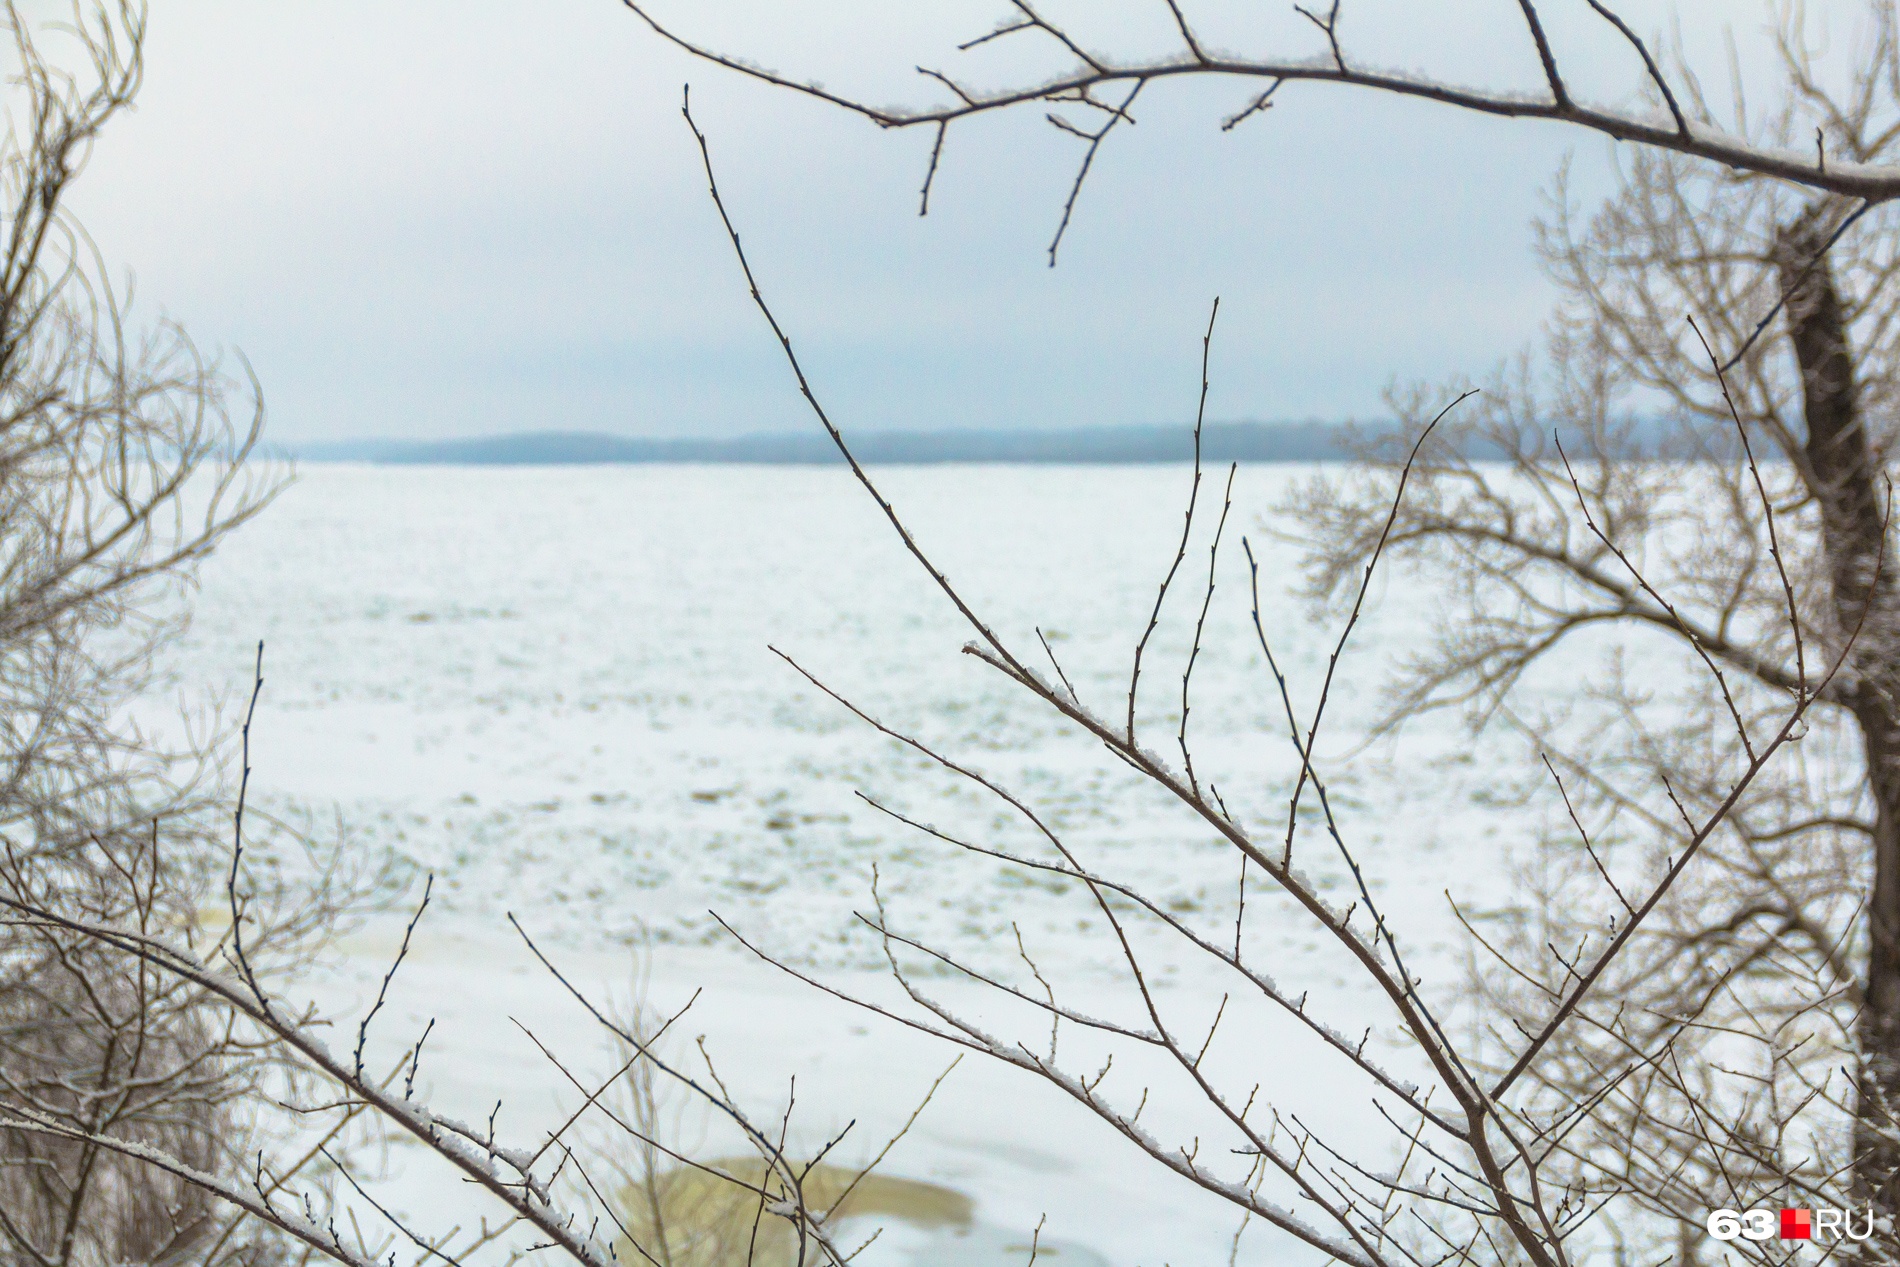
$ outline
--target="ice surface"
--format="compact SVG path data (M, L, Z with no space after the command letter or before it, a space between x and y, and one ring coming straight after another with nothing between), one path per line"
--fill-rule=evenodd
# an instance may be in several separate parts
M1231 944L1238 856L1212 832L1048 707L960 649L972 635L844 471L785 467L309 468L276 507L226 545L208 567L193 626L143 708L152 719L216 691L235 707L263 638L267 682L254 736L254 799L269 812L345 823L351 848L436 874L435 901L381 1031L392 1053L427 1016L442 1018L423 1063L443 1111L481 1122L506 1086L516 1128L554 1118L570 1089L498 1014L534 1016L539 1036L610 1055L610 1044L526 957L501 918L506 910L599 986L624 990L639 943L662 1009L708 986L692 1016L747 1094L778 1098L794 1071L813 1137L860 1114L892 1128L951 1053L761 968L723 935L711 908L760 946L850 990L875 990L883 952L852 911L869 910L872 863L894 928L1039 992L1018 954L1015 927L1066 1006L1147 1027L1102 912L1079 883L969 855L878 815L854 791L988 847L1053 857L1034 827L1000 800L861 724L767 650L773 644L868 713L1021 793L1092 871L1135 883L1216 944ZM1124 716L1130 656L1178 538L1185 469L937 467L876 472L921 543L1024 664L1045 665L1038 624L1085 705L1109 720ZM1051 1214L1047 1235L1116 1263L1225 1261L1235 1222L1226 1206L1164 1174L1054 1088L1000 1066L966 1064L890 1165L969 1190L999 1244ZM1421 721L1398 747L1344 760L1371 716L1381 666L1419 640L1430 597L1393 583L1362 625L1335 686L1319 760L1349 840L1428 993L1454 976L1445 887L1478 905L1495 892L1505 843L1525 825L1472 804L1469 775L1520 753L1470 742L1448 718ZM1307 708L1335 637L1288 598L1294 558L1259 527L1289 469L1240 473L1223 571L1194 678L1195 767L1258 838L1278 842L1297 769L1274 686L1246 624L1243 532L1261 559L1267 633ZM1208 1059L1312 1120L1376 1128L1363 1087L1294 1022L1234 1006ZM1245 955L1346 1038L1389 1020L1342 952L1252 869ZM1143 662L1144 749L1176 765L1180 675L1200 591L1184 580ZM1241 990L1183 942L1139 936L1151 985L1196 1047L1224 990ZM400 926L361 937L314 992L341 1008L379 975ZM1341 910L1359 896L1310 805L1294 860ZM989 1011L967 982L925 975L925 985L988 1027L1022 1019ZM1242 1243L1241 1262L1305 1261L1257 1223ZM1110 1095L1132 1107L1147 1076L1118 1058ZM1093 1075L1100 1054L1064 1028L1064 1065ZM422 1209L459 1191L417 1176L406 1189ZM1039 1051L1049 1035L1041 1015L1008 1030ZM1169 1100L1159 1089L1142 1127L1161 1131ZM1372 1043L1396 1076L1420 1071ZM896 1234L877 1261L907 1262Z

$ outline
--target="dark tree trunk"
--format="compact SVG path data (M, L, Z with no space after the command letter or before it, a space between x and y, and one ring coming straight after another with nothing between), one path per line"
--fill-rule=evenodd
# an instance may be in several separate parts
M1856 1192L1889 1215L1900 1213L1900 964L1900 663L1896 663L1894 582L1900 561L1886 555L1886 502L1870 439L1863 425L1845 316L1828 261L1820 254L1824 241L1818 215L1810 213L1778 235L1777 257L1791 339L1801 374L1806 428L1805 454L1821 516L1836 636L1842 639L1856 634L1853 651L1838 680L1862 732L1869 784L1876 810L1868 913L1870 937L1865 997L1857 1038L1861 1047L1855 1145Z

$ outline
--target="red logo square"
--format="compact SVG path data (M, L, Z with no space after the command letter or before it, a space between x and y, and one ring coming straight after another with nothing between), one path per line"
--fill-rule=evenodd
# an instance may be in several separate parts
M1783 1208L1780 1213L1780 1239L1812 1239L1812 1215L1809 1209Z

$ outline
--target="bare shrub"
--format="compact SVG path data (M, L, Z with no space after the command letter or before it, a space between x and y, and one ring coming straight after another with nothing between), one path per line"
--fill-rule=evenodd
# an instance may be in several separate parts
M170 321L139 328L90 240L63 207L101 129L132 102L141 83L145 12L130 0L94 9L76 5L67 24L37 31L11 6L5 15L17 75L11 126L0 137L0 891L9 902L209 945L199 917L224 878L216 747L162 742L127 720L125 709L143 685L154 653L185 619L184 596L199 563L280 488L283 474L251 462L263 415L245 378L230 375ZM262 1045L236 1031L196 986L45 923L10 920L0 927L0 1254L10 1262L69 1265L256 1259L266 1246L193 1184L89 1141L104 1137L178 1156L200 1171L236 1168L270 1064ZM327 924L341 889L328 889L319 864L307 906L288 883L268 885L247 918L253 941L271 957L296 954Z
M968 652L1231 853L1238 878L1232 906L1191 919L1092 862L1037 806L960 757L890 728L823 686L858 718L996 800L1036 842L1030 851L884 812L941 844L1056 879L1092 904L1120 970L1120 1010L1101 1016L1075 1008L1024 947L1022 972L995 976L909 936L880 909L867 915L903 997L850 1001L1019 1070L1091 1111L1157 1167L1329 1258L1353 1264L1616 1261L1655 1231L1689 1237L1711 1200L1883 1196L1878 1137L1824 1154L1842 1129L1880 1132L1879 1049L1859 1038L1840 945L1789 920L1852 921L1848 908L1813 898L1835 858L1781 849L1791 827L1851 841L1854 825L1789 816L1826 761L1803 759L1823 714L1891 705L1871 675L1887 662L1888 500L1839 365L1841 314L1829 315L1827 254L1900 191L1900 177L1870 157L1789 154L1772 139L1729 132L1604 4L1590 7L1627 39L1659 101L1647 112L1591 108L1573 100L1533 3L1517 5L1549 97L1491 93L1358 68L1341 39L1338 5L1307 15L1320 33L1319 57L1247 58L1209 52L1178 5L1166 4L1180 47L1111 59L1019 0L991 38L1047 39L1074 68L1026 86L983 92L949 82L951 104L902 112L869 107L666 35L704 58L855 109L885 126L934 129L933 174L951 124L984 111L1053 102L1087 147L1076 179L1146 85L1183 75L1237 75L1263 86L1229 124L1260 114L1283 83L1320 80L1574 124L1800 188L1820 211L1784 223L1767 197L1775 250L1734 347L1676 333L1654 379L1699 404L1695 471L1620 461L1615 352L1582 339L1622 337L1583 310L1561 441L1585 440L1575 459L1543 444L1545 413L1520 391L1472 406L1466 392L1435 393L1384 465L1312 491L1302 507L1318 544L1314 588L1341 604L1338 643L1303 707L1281 670L1252 593L1253 631L1284 726L1288 799L1267 804L1217 783L1189 737L1193 673L1229 534L1229 498L1215 499L1196 460L1182 534L1130 663L1126 694L1085 702L1049 649L994 626L938 566L849 450L770 308L715 183L712 194L749 288L816 417L905 548L970 627ZM1572 762L1551 751L1549 792L1581 838L1535 877L1497 946L1512 978L1480 998L1473 1041L1418 974L1406 931L1390 919L1316 743L1377 569L1392 551L1451 558L1481 603L1514 602L1470 644L1442 643L1411 708L1454 697L1499 711L1522 674L1572 630L1618 621L1663 632L1708 707L1677 729L1658 729L1643 693L1609 673L1587 683L1621 734ZM611 1078L583 1083L575 1115L531 1150L430 1111L406 1081L400 1093L322 1043L310 1018L285 1012L239 936L247 891L232 866L232 937L204 955L162 930L69 915L43 899L0 896L20 926L84 941L200 989L324 1088L309 1114L366 1112L419 1142L549 1249L589 1265L673 1245L658 1224L705 1179L785 1229L794 1261L844 1264L824 1155L792 1157L782 1124L747 1113L716 1077L668 1058L641 1025L615 1021L543 961L625 1054ZM107 1133L45 1128L192 1181L320 1253L362 1267L406 1241L424 1257L463 1258L496 1239L400 1222L346 1166L340 1173L391 1231L348 1237L273 1166L243 1182ZM753 1150L741 1163L691 1162L640 1122L656 1083L634 1080L635 1113L605 1120L644 1149L619 1187L571 1142L571 1129L638 1065L727 1120ZM1377 1006L1382 1044L1340 1028L1335 997L1279 983L1249 951L1248 919L1300 926L1331 947ZM1808 434L1781 446L1802 487L1755 449L1766 428L1750 376L1769 362L1762 334L1783 313L1794 332ZM1332 1135L1275 1102L1313 1079L1322 1059L1382 1121L1379 1131ZM1215 1007L1155 989L1150 947L1167 941L1228 983ZM1763 892L1802 865L1781 907L1711 926L1702 909L1736 867ZM1224 1046L1223 1020L1247 1007L1319 1055L1310 1063ZM1154 633L1165 618L1192 629L1189 655L1165 677L1172 727L1153 721ZM959 973L988 990L1002 1020L962 1014L931 993L919 968ZM1850 1031L1870 1050L1850 1080L1816 1072L1803 1047L1845 1049ZM1491 436L1512 466L1503 476L1469 462L1452 431ZM1826 570L1783 549L1802 533L1819 534ZM1749 1239L1729 1248L1744 1261L1780 1262L1781 1247ZM1707 573L1703 560L1738 542L1740 573ZM1717 250L1693 262L1725 285L1730 260ZM1302 865L1317 852L1339 868L1336 879L1312 879ZM1166 1078L1175 1094L1152 1109L1145 1077ZM1606 247L1627 279L1649 258ZM1695 510L1710 510L1724 535L1711 543ZM1892 1223L1864 1253L1892 1256ZM1595 602L1575 618L1551 597ZM1817 430L1817 400L1840 426Z

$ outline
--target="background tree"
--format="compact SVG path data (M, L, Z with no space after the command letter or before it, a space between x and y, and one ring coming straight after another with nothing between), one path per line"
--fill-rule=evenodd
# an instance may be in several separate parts
M66 24L38 31L11 5L4 13L14 72L9 128L0 138L0 894L73 917L169 932L203 945L231 932L201 925L201 910L224 882L223 784L216 746L167 745L126 719L156 652L180 627L195 570L225 536L266 506L284 473L251 461L263 416L249 384L203 356L177 324L132 325L129 292L116 289L94 246L64 206L103 127L131 105L141 83L144 9L130 0L98 9L75 5ZM270 1252L275 1232L238 1225L197 1186L85 1141L98 1134L164 1148L208 1172L232 1169L257 1117L256 1093L276 1075L271 1053L208 1007L203 990L45 925L0 925L0 1259L34 1265L252 1261ZM306 949L333 910L320 865L307 902L268 882L243 920L262 963Z
M1824 692L1802 755L1753 785L1693 883L1678 889L1606 996L1630 1004L1614 1020L1608 1005L1537 1073L1573 1097L1585 1082L1624 1088L1622 1111L1594 1123L1609 1135L1634 1136L1690 1191L1773 1192L1803 1200L1852 1169L1859 1192L1892 1209L1900 1141L1900 690L1888 469L1900 396L1900 309L1894 213L1648 149L1624 155L1615 194L1585 218L1560 181L1537 246L1563 297L1543 363L1496 377L1473 411L1439 432L1411 471L1413 493L1393 527L1390 548L1444 595L1437 643L1407 664L1388 713L1391 726L1428 707L1463 706L1475 726L1504 722L1529 737L1581 817L1563 817L1519 909L1495 928L1506 963L1545 965L1490 993L1524 1024L1562 982L1563 964L1525 949L1577 945L1625 915L1612 884L1663 865L1684 847L1683 821L1669 795L1695 811L1719 800L1754 731L1801 690L1803 666L1786 619L1783 568L1796 589L1808 656L1854 643L1845 667ZM1866 5L1851 78L1829 91L1794 10L1779 32L1786 91L1771 114L1732 122L1763 145L1815 144L1860 164L1889 163L1900 135L1900 53L1892 5ZM1316 596L1346 592L1365 544L1379 531L1401 457L1391 442L1353 477L1315 480L1285 508L1301 523ZM1681 1130L1718 1092L1712 1068L1742 1059L1760 1081L1726 1090L1750 1100L1729 1147L1713 1151ZM1697 1017L1678 1070L1643 1078L1636 1067L1676 1018ZM1539 690L1602 655L1586 690ZM1393 404L1416 436L1426 393L1405 392ZM1669 794L1632 799L1618 790L1637 771ZM1614 865L1606 874L1576 844L1581 830ZM1824 1122L1839 1108L1858 1118L1851 1140ZM1715 112L1694 92L1684 104L1707 127ZM1632 578L1626 559L1641 559L1654 591ZM1478 451L1505 454L1505 469L1470 459ZM1758 473L1743 460L1743 442L1767 460Z

